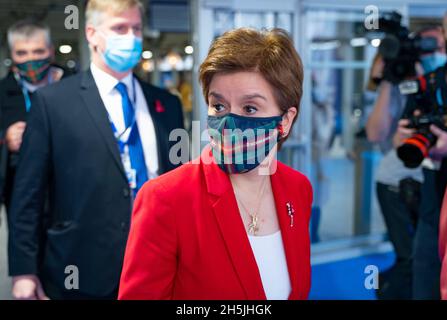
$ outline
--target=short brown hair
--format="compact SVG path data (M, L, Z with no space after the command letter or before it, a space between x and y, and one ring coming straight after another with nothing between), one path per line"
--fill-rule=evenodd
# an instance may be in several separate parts
M212 43L205 61L201 64L199 72L199 79L202 86L204 96L207 104L210 84L214 75L220 73L229 73L243 71L255 71L260 73L272 87L276 102L282 111L286 112L290 107L296 107L298 112L302 95L303 77L303 68L301 60L293 45L292 41L286 31L277 28L269 30L258 31L250 28L239 28L225 33Z
M89 0L86 5L85 14L86 22L97 26L100 22L100 14L110 10L115 13L121 13L131 8L138 7L143 16L144 10L143 3L139 0Z

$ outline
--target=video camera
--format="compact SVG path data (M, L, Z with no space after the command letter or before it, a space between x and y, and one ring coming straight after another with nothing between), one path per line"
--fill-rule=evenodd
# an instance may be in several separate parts
M405 111L403 118L409 119L410 123L409 128L416 128L416 133L412 136L404 141L403 145L397 149L397 154L407 168L414 168L418 167L429 153L429 149L436 144L437 138L430 130L430 126L433 124L443 130L447 130L447 100L446 65L430 73L420 77L415 80L402 82L399 86L401 94L409 94Z
M389 81L394 84L398 84L404 80L416 76L415 66L421 54L435 52L438 46L437 39L432 37L422 37L418 35L411 34L408 28L401 24L402 16L397 12L384 13L379 19L379 32L384 32L385 36L381 41L379 47L379 52L383 58L385 64L384 66L383 79Z

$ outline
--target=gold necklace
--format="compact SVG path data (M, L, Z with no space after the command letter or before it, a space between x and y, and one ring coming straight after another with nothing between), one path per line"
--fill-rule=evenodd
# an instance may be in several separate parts
M259 230L259 226L258 224L259 220L258 213L260 207L261 201L260 201L263 194L265 190L267 178L264 178L263 184L261 189L260 190L257 198L257 202L258 204L256 209L253 214L250 214L250 212L241 200L236 195L236 200L240 203L246 213L250 216L251 220L249 224L248 225L248 233L254 236L256 236L256 234Z

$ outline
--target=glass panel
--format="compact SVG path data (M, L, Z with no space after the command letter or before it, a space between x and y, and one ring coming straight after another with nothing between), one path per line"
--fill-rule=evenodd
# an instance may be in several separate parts
M330 56L330 61L364 61L365 57L362 52L375 49L365 36L364 20L365 14L361 11L325 11L320 10L316 11L308 11L306 19L309 23L306 33L306 37L309 41L311 52L311 62L319 63Z
M362 234L381 233L385 231L382 217L378 208L374 184L374 172L380 157L373 146L368 143L362 130L364 123L364 94L369 67L376 50L366 38L363 22L365 12L359 11L330 10L310 10L306 12L306 38L308 51L306 55L309 59L306 65L311 81L311 101L309 101L312 112L312 169L311 179L314 189L313 225L311 230L315 240L328 240L340 239Z
M218 36L233 28L248 27L259 29L265 28L268 29L276 27L282 28L291 33L293 29L292 18L292 14L288 13L268 12L263 12L249 11L251 12L226 10L220 9L216 9L214 12L215 21L214 26L214 35Z
M226 10L215 10L214 13L214 36L216 37L222 34L226 31L234 28L234 13L230 11Z
M261 13L251 13L237 12L235 15L235 26L236 28L245 27L249 27L259 29L266 27L265 14Z
M292 19L292 15L288 13L278 13L276 16L276 27L281 28L288 31L290 34L293 29Z

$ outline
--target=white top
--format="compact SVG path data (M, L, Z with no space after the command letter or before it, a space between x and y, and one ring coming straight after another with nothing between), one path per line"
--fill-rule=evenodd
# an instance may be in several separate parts
M136 89L136 104L134 107L136 120L142 144L146 167L148 171L148 178L151 179L157 177L158 165L157 143L154 125L148 108L146 100L141 87L138 81L133 81L133 74L131 73L121 80L126 85L130 99L133 103L134 94L133 90ZM115 78L102 70L93 63L90 64L91 71L103 102L107 110L109 117L113 122L118 132L121 133L126 129L122 107L122 97L115 87L119 81Z
M288 271L286 258L280 230L273 234L265 236L248 236L251 246L253 252L257 263L267 300L287 300L291 291L291 285Z

